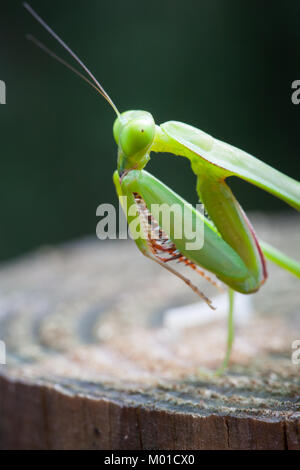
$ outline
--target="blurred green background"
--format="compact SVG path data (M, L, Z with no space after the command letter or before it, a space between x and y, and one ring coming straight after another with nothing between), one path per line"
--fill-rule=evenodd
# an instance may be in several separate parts
M244 149L291 176L299 177L299 141L300 107L291 103L291 82L300 78L300 3L296 1L274 2L245 2L229 0L182 1L174 0L143 2L136 0L121 1L89 0L31 0L31 5L79 55L98 78L121 110L143 109L151 112L158 124L171 119L192 124L220 139ZM0 259L7 259L39 246L56 243L89 234L95 234L97 206L104 201L118 204L111 178L116 165L116 148L112 136L113 112L104 100L73 74L44 54L24 38L29 31L64 57L68 57L55 42L30 16L19 1L2 1L0 19L0 79L7 83L7 104L0 106L1 137L0 210L1 218L0 241ZM195 180L186 159L154 154L147 169L192 202L196 203ZM246 210L290 210L283 203L244 182L232 181L231 185Z

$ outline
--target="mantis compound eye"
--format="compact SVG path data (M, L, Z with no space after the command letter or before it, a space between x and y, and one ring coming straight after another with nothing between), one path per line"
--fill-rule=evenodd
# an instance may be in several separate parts
M153 141L155 133L155 126L153 120L146 116L145 117L129 121L123 128L121 131L119 144L123 151L126 156L131 157L142 152L147 152Z

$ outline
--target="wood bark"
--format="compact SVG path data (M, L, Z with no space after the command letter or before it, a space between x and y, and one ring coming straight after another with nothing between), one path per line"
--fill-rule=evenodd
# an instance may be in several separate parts
M198 302L197 296L180 281L139 254L132 241L115 241L103 242L88 239L54 248L45 248L3 266L0 270L0 340L5 341L7 352L7 364L0 366L0 449L182 449L300 449L300 365L291 363L292 342L300 338L299 280L269 263L269 280L260 292L249 297L253 306L253 312L246 319L242 307L235 314L245 320L237 322L236 337L230 368L226 374L219 377L212 374L224 355L226 336L226 317L212 317L212 321L201 325L182 322L172 328L166 319L166 311L172 308ZM257 214L251 217L259 236L299 259L299 218L285 215L268 217ZM212 299L216 294L215 288L192 274L194 282Z

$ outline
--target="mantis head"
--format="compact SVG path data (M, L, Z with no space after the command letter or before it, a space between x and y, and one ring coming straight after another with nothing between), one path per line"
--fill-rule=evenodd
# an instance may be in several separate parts
M125 112L119 115L114 122L113 131L114 138L118 146L118 172L120 177L124 171L137 170L142 170L150 159L149 152L153 142L155 134L155 123L152 115L148 112L136 110Z

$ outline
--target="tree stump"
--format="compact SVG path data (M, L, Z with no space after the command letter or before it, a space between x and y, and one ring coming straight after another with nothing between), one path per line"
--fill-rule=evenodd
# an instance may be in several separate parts
M199 299L182 282L140 254L132 241L102 241L88 239L54 248L46 248L3 266L0 271L0 340L6 341L7 363L0 366L0 449L190 449L300 449L300 365L291 363L292 341L300 339L299 280L268 262L269 280L259 293L246 297L253 303L253 313L237 325L235 342L230 368L225 375L219 377L210 373L223 361L226 339L226 317L213 317L204 324L185 324L185 315L176 327L166 320L166 313L170 308L196 303ZM299 217L287 215L267 216L252 214L252 219L260 237L299 259ZM215 296L215 289L200 278L195 281L208 296ZM242 317L243 311L236 311L236 318Z

